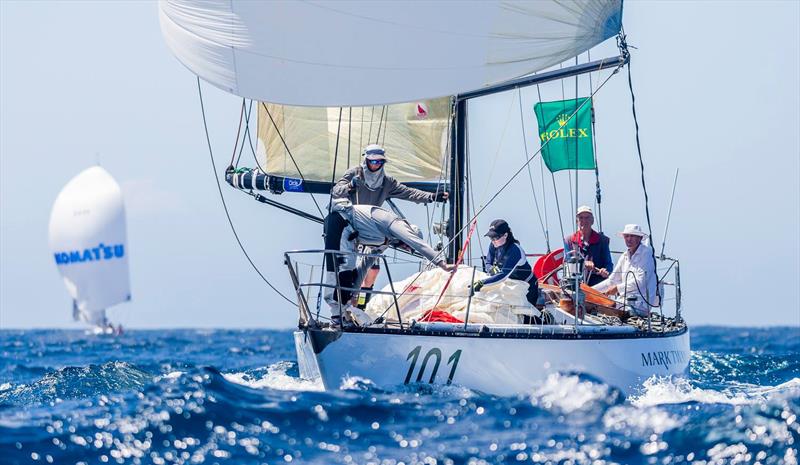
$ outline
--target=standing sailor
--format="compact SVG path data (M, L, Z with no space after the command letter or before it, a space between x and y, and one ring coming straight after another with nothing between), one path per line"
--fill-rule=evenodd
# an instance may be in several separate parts
M370 144L364 148L362 153L363 159L361 165L347 170L331 190L332 202L347 200L354 205L366 205L381 206L387 199L394 198L407 200L417 203L443 202L447 200L449 195L444 191L433 193L427 192L406 186L384 172L384 166L387 160L384 148L376 144ZM325 245L325 250L339 250L342 237L342 232L347 225L347 221L339 214L329 214L325 219L324 229ZM377 275L379 268L376 261L374 270L366 276L365 289L371 289ZM335 272L334 257L328 253L325 260L327 273ZM331 274L327 276L330 282Z

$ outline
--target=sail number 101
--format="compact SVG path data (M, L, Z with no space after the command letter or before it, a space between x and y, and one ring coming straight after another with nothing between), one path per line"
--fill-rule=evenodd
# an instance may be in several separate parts
M443 356L442 351L438 348L431 348L424 356L420 367L416 377L416 382L422 382L426 369L431 358L434 358L433 367L427 382L433 385ZM411 380L416 368L417 363L422 350L422 346L417 346L407 355L407 361L411 361L409 368L403 384L408 384ZM459 349L450 356L447 362L450 369L446 384L451 384L463 350Z

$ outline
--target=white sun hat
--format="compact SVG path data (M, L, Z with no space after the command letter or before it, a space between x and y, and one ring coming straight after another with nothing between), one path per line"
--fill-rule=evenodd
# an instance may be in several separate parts
M593 212L591 208L589 206L583 205L579 207L578 208L576 212L576 216L581 214L582 213L588 213L592 215L593 217Z
M634 235L642 237L648 236L648 234L643 231L639 225L635 224L626 224L623 231L618 233L619 236L630 235Z

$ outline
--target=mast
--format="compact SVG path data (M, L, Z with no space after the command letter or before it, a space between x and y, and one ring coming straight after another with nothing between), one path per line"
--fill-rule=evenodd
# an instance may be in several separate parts
M455 98L455 109L453 115L453 128L451 132L450 177L450 212L447 230L447 235L450 240L447 254L449 263L454 263L462 247L464 222L465 163L467 138L466 130L467 102L471 99L506 91L602 70L618 67L628 62L629 55L616 56L547 72L526 76L521 78L469 92L458 94Z
M451 133L450 192L450 213L447 231L450 242L448 249L448 262L454 263L461 250L462 244L464 216L465 170L466 145L467 141L466 134L467 99L460 99L455 100L455 110L453 116L453 129Z

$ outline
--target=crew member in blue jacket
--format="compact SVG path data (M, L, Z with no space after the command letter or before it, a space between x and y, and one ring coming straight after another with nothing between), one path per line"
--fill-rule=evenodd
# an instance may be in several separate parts
M529 286L526 298L532 305L536 306L539 292L537 280L527 259L524 251L515 238L507 222L501 218L492 222L488 231L485 235L491 239L484 271L490 274L490 277L475 282L472 286L473 291L478 292L483 286L497 283L507 279L513 279L528 282Z

